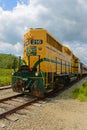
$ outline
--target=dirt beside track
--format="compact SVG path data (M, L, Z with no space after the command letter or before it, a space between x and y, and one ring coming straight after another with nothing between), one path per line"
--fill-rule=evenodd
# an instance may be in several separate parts
M82 80L71 87L63 91L62 91L56 96L52 98L48 98L44 101L42 101L34 105L32 105L28 107L25 109L21 110L21 112L26 113L20 115L16 113L14 114L18 119L17 121L13 122L6 119L4 119L0 120L1 123L5 124L5 128L1 128L0 126L0 130L36 130L87 130L87 102L80 102L79 100L75 99L71 99L70 96L72 94L72 90L77 86L79 86L84 83L87 79L87 78L82 79ZM5 91L4 90L2 95L1 91L0 94L0 99L3 98L3 95L4 94L6 96L9 96L12 92L11 90L7 90ZM9 95L6 95L5 94L6 91L7 94ZM1 112L1 108L0 110Z

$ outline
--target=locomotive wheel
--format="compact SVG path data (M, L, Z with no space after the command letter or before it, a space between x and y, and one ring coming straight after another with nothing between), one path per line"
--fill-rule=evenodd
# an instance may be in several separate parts
M63 84L59 83L59 79L57 78L55 79L54 90L56 89L60 89L59 90L63 88L65 86Z

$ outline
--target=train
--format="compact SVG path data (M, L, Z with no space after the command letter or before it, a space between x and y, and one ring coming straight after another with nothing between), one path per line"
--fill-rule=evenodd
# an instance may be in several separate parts
M12 88L14 92L24 93L28 93L35 96L40 97L41 97L56 89L62 89L62 88L67 86L72 81L80 79L81 76L87 74L87 66L83 64L77 56L73 54L73 52L67 47L62 44L51 35L46 29L42 28L30 28L30 29L24 36L23 55L23 59L19 58L19 66L17 70L16 68L12 75ZM22 65L21 63L22 60Z

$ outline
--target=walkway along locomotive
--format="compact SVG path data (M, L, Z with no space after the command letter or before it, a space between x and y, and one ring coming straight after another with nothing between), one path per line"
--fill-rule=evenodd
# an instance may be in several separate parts
M24 36L24 43L23 58L25 62L25 65L21 65L18 70L13 73L12 78L12 85L13 91L23 93L28 92L36 96L42 96L50 91L51 91L57 88L60 89L65 86L67 85L72 81L79 78L87 69L85 66L84 68L82 62L81 64L79 58L74 55L71 51L70 49L63 45L58 41L44 29L39 28L37 29L33 29L31 28ZM85 68L84 70L86 70L83 73L82 69Z

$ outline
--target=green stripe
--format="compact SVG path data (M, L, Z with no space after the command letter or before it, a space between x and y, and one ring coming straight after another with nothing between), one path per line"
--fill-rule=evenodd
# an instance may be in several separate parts
M33 68L36 68L40 63L45 61L58 64L61 64L61 62L55 61L57 60L52 60L47 58L43 58L39 60L34 64ZM69 64L64 64L62 63L62 65L70 67L70 66ZM72 68L76 68L78 67L72 66L71 65Z

